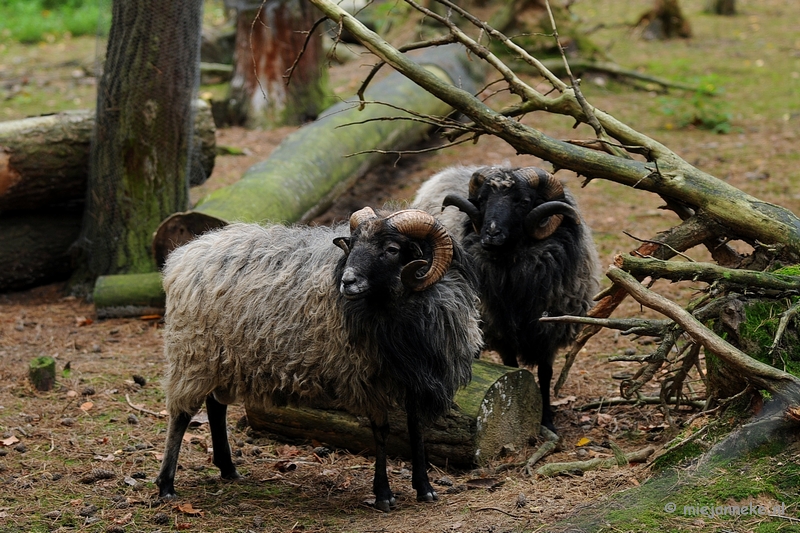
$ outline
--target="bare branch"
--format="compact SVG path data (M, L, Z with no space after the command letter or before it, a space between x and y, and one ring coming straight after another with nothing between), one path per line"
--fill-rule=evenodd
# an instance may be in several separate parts
M792 375L754 359L716 335L677 304L645 288L632 276L620 268L611 266L606 275L622 287L638 302L667 316L679 324L696 343L702 344L705 349L715 354L729 366L736 369L751 382L759 388L768 390L776 394L786 394L796 402L800 399L800 379Z

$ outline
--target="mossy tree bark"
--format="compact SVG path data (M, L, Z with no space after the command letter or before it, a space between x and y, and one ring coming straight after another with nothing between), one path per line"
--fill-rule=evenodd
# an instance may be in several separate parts
M253 128L286 125L297 125L313 120L330 103L325 100L330 94L320 29L310 33L317 17L312 7L303 0L270 0L256 9L242 8L237 15L236 44L234 60L234 74L230 84L229 107L231 121Z
M98 87L97 118L91 161L86 208L79 248L82 254L77 282L90 282L99 275L118 273L137 273L155 271L155 263L150 253L152 234L163 219L187 206L189 161L192 139L192 103L199 73L199 50L202 4L199 0L181 0L165 3L154 0L114 1L105 68Z

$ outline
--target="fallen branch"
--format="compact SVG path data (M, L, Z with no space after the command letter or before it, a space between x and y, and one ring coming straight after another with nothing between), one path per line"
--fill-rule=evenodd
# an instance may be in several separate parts
M694 342L702 344L705 349L713 353L760 389L765 389L776 394L785 394L793 404L800 401L800 379L794 376L752 358L715 334L679 305L645 288L632 275L612 265L606 275L613 281L622 287L638 302L667 316L676 322Z
M629 453L624 455L625 463L621 462L617 457L611 458L597 458L584 461L553 463L545 464L536 471L537 475L549 477L574 471L579 471L583 472L616 466L623 466L627 464L645 462L650 455L655 451L653 447L647 447L640 450Z
M613 319L563 315L565 316L540 317L539 322L562 322L594 325L607 328L620 330L623 335L636 334L634 335L660 337L664 335L664 329L672 323L668 320L654 320L633 318Z
M526 475L532 475L532 469L535 464L544 457L549 454L557 448L559 440L559 436L547 428L541 425L540 433L544 436L546 440L526 462L524 468Z
M800 290L800 277L750 270L725 268L711 263L667 261L659 259L650 259L638 258L631 255L618 254L614 260L614 265L637 277L646 276L674 281L700 281L708 283L718 282L743 286L750 288L756 287L768 290L791 291Z
M614 398L601 399L597 401L587 403L576 408L577 411L581 411L609 406L624 405L660 405L663 400L659 397L642 397L634 398L612 397ZM705 401L695 400L685 400L681 403L698 408L704 408ZM670 400L677 400L674 397Z
M133 404L128 394L126 393L125 397L128 405L132 408L141 412L154 416L158 418L163 418L167 415L152 411L140 406Z

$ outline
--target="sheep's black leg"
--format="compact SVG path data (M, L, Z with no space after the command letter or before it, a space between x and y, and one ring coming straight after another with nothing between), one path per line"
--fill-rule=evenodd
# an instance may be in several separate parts
M232 461L231 452L228 439L226 418L227 406L217 401L213 396L213 394L209 394L206 399L206 405L212 441L213 451L213 462L220 470L221 478L233 480L240 478L235 466Z
M389 431L388 423L380 426L371 421L371 425L376 445L376 452L375 471L373 483L373 491L376 498L375 503L375 507L381 511L388 512L396 506L396 500L390 488L388 479L387 468L386 443Z
M178 458L183 437L193 415L186 413L182 413L178 415L170 418L169 426L164 455L160 472L155 482L159 487L159 498L166 500L176 498L176 493L174 487L174 479L178 462Z
M542 399L542 420L541 424L549 429L554 433L558 433L553 423L553 415L550 403L550 388L553 372L551 364L545 362L538 365L538 378Z
M406 408L408 423L408 428L412 457L412 485L416 492L418 501L427 501L429 502L438 500L438 495L430 484L427 472L427 462L423 437L420 423L415 402L409 398L406 402Z

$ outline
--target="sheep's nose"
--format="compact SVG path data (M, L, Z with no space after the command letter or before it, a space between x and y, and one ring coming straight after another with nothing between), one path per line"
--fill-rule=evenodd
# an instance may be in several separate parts
M502 246L506 240L506 236L502 229L495 221L492 221L484 225L484 229L481 241L482 246L487 249L490 249Z
M492 237L496 237L501 234L501 230L497 225L495 221L491 221L486 228L486 233L487 235Z
M340 291L342 295L349 299L355 299L364 296L368 291L368 284L366 279L358 275L353 267L347 267L343 273L340 285Z

